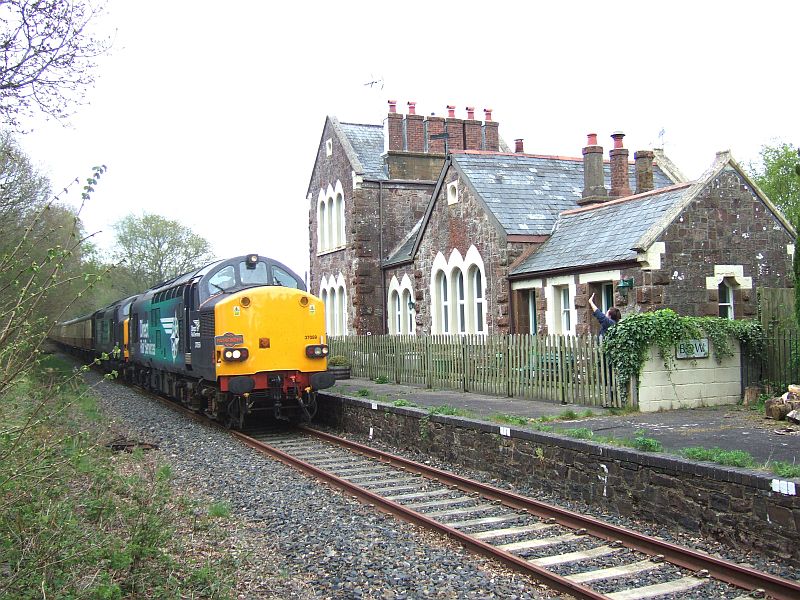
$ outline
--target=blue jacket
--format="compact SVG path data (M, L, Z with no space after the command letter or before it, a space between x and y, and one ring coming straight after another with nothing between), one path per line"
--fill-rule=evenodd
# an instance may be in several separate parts
M616 324L616 321L610 318L605 314L598 308L593 313L594 317L597 318L601 326L599 336L603 337L604 335L610 327Z

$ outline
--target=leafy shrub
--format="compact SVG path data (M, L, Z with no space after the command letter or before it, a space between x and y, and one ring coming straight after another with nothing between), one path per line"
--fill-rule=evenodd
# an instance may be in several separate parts
M343 367L350 366L350 362L345 356L341 355L328 356L328 366Z

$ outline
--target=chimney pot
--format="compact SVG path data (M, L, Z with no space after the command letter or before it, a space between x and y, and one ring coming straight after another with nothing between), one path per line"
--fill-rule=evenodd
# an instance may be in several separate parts
M454 118L455 116L455 106L448 105L447 107L448 113L448 117L450 118Z
M611 136L614 141L614 148L616 149L623 148L623 139L625 134L619 131L612 134Z
M389 106L389 112L392 113L396 113L397 101L393 100L389 100L388 102Z
M589 133L587 136L588 142L587 140L587 145L589 146L593 146L597 145L597 134L595 133Z
M492 109L484 109L485 117L485 121L492 121Z
M515 142L515 152L518 153L524 153L523 144L523 139L516 139Z
M467 118L470 120L474 120L475 111L475 107L466 107L467 113Z
M409 101L407 104L408 104L408 114L414 115L415 113L416 115L415 110L416 102Z

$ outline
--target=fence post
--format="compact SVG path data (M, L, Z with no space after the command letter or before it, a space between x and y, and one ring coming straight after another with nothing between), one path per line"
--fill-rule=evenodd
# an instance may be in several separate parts
M461 335L461 354L462 361L461 365L461 369L462 389L465 392L469 391L467 384L467 352L466 335Z
M432 383L432 379L433 375L432 370L431 345L430 343L431 337L427 335L424 339L425 357L426 369L425 367L426 378L426 382L427 388L431 389L433 387Z

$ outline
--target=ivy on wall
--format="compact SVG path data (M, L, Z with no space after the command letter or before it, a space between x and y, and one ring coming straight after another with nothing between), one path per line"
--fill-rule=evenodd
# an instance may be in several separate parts
M764 350L764 333L760 322L752 320L732 320L715 317L699 317L681 316L669 309L629 315L607 331L603 341L603 348L615 370L620 390L625 397L631 378L639 376L647 358L650 347L656 345L666 368L671 370L675 364L675 345L683 340L709 338L714 358L719 362L734 354L733 338L739 339L743 354L759 356Z

